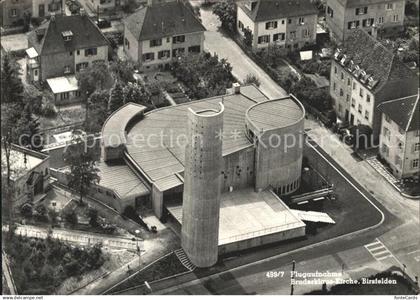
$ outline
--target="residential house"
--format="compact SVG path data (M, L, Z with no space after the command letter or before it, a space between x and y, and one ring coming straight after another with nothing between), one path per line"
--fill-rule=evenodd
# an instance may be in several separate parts
M298 49L306 45L314 44L316 41L316 36L317 18L318 10L310 0L249 0L238 3L237 16L237 26L239 33L245 36L246 30L249 30L252 36L252 47L255 49L262 49L266 48L270 45L275 44L288 49Z
M346 41L343 47L337 49L331 64L330 87L330 94L334 100L334 106L337 114L340 119L347 121L352 125L362 124L370 126L373 130L375 141L379 137L380 125L380 121L381 117L377 110L377 106L383 102L408 96L417 93L418 83L418 78L416 74L397 58L398 57L386 48L379 42L365 31L360 29L353 32Z
M26 51L27 55L27 78L29 82L47 82L54 94L56 99L56 104L66 103L75 99L78 95L75 73L84 69L97 62L108 62L108 42L98 27L85 15L75 15L71 16L53 15L48 22L43 24L29 34L28 39L29 49Z
M0 3L0 27L9 27L22 26L25 22L28 23L30 19L32 7L32 1L28 0L2 0Z
M420 158L420 113L419 94L393 100L380 104L378 108L382 114L382 123L380 139L380 146L379 151L380 155L389 165L394 175L399 179L403 178L419 176L420 166L419 160Z
M326 0L326 22L332 36L339 41L344 41L355 29L359 28L364 30L370 34L376 34L378 30L384 33L390 33L402 29L405 12L405 0L366 0L362 1L344 0Z
M33 18L44 18L50 16L53 14L55 15L62 14L65 5L63 0L32 0L32 9L31 13Z
M205 28L193 13L191 9L184 4L183 1L153 1L149 0L146 6L139 9L125 20L124 31L124 51L129 59L139 64L142 69L148 69L154 67L163 67L168 65L172 59L182 54L195 53L200 53L203 51L204 35Z
M46 195L46 191L49 185L48 181L50 176L49 167L49 156L17 145L11 145L10 153L11 187L13 205L13 209L17 210L24 204L28 202L34 203L41 201ZM2 176L5 176L6 172L6 151L2 146L1 153Z

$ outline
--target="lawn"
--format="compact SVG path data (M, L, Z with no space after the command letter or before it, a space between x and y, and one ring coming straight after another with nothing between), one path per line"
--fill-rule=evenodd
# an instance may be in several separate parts
M189 270L180 262L178 258L173 251L172 253L166 256L155 262L151 265L147 267L125 281L108 292L108 294L115 294L127 289L138 286L142 285L146 281L150 283L151 282L171 276L182 273Z

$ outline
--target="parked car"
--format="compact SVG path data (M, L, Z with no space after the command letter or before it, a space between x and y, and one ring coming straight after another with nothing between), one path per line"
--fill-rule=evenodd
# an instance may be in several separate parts
M100 19L95 20L95 24L100 28L102 29L103 28L107 28L111 27L111 23L110 20L102 18L98 18Z

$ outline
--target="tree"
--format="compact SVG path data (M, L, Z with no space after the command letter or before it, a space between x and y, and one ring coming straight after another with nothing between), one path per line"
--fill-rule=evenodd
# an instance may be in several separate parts
M43 205L41 204L35 207L35 213L34 215L37 220L44 222L48 221L48 217L47 215L48 211L46 207Z
M123 60L117 60L110 63L110 69L116 80L126 84L129 82L134 82L135 80L133 76L135 72L134 73L135 69L133 63L127 60L121 61Z
M121 107L124 103L124 99L123 88L120 82L117 81L111 91L109 100L108 111L110 115L112 113Z
M31 218L33 214L33 207L31 203L24 203L21 207L20 209L20 213L26 218Z
M244 42L247 47L252 47L253 41L253 36L252 32L249 28L245 28L243 29L244 37Z
M221 1L216 3L213 7L212 13L218 16L218 17L222 24L222 27L232 32L234 32L236 27L236 5L234 1L232 0L224 0L226 1Z
M72 139L64 154L64 160L70 166L69 181L69 187L79 194L79 203L83 204L83 197L88 191L91 185L99 182L100 178L98 174L99 170L96 165L96 161L94 143L93 137L90 136L86 137L79 131L74 131L73 134Z
M145 87L136 83L128 83L123 89L124 100L124 104L129 102L141 104L147 106L151 106L150 98L151 96L149 92L145 89Z
M98 211L96 209L92 208L91 207L88 211L88 217L90 218L89 223L92 227L97 227L99 225L98 220Z
M97 90L101 90L108 89L113 85L113 79L110 71L108 65L103 62L99 62L101 63L96 63L89 67L76 74L78 81L79 90L82 96L88 98L91 94Z
M22 82L19 76L20 75L18 63L8 54L6 54L3 59L1 71L1 99L2 103L13 103L21 105L23 108L23 92L24 90Z
M89 97L87 107L88 112L87 113L88 117L85 121L86 125L86 131L89 133L95 133L100 132L104 123L108 116L108 111L109 91L105 90L99 90L101 91L96 91Z
M245 85L255 84L258 88L259 87L261 83L259 79L253 74L248 74L245 79L244 82Z
M71 209L72 210L67 210L63 213L63 217L65 221L73 226L77 225L78 221L78 217L75 211Z

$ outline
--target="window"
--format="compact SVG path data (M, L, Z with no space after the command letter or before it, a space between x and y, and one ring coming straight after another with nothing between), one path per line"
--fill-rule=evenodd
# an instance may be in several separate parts
M383 24L384 22L384 17L379 17L378 20L378 24Z
M332 7L327 6L327 15L329 15L332 19L334 14L334 13L333 9L330 8Z
M87 68L89 64L87 63L89 62L83 62L85 63L80 63L76 65L76 71L80 71Z
M296 37L296 31L291 31L290 34L290 39L295 39Z
M65 92L60 94L60 98L61 100L65 100L69 98L69 92Z
M360 103L358 106L358 112L361 113L362 113L362 106Z
M356 84L357 83L353 82L353 90L357 89L356 88Z
M416 152L420 151L420 143L416 143L414 146L414 152Z
M348 22L348 29L354 29L359 27L360 23L360 21L351 21L353 22Z
M392 3L387 3L386 6L386 10L393 10L394 8L394 4Z
M201 52L201 48L200 45L198 45L194 46L188 47L188 52L191 53L199 53Z
M291 24L292 23L292 19L288 19L288 24Z
M85 56L93 56L97 55L97 48L88 48L90 49L86 49L84 50Z
M72 56L73 54L72 50L71 52L70 50L69 55Z
M415 136L418 137L420 136L420 130L417 130Z
M351 86L351 81L349 77L347 80L347 85L350 86Z
M374 23L374 19L372 18L368 19L364 19L362 22L362 26L365 27L369 27L373 25Z
M11 9L10 12L10 16L12 17L16 17L17 15L17 9Z
M364 7L360 8L356 8L355 13L356 11L356 15L360 15L367 14L368 7Z
M170 50L162 50L164 51L159 51L158 54L158 59L165 59L170 58Z
M278 25L277 21L269 21L271 22L266 22L265 27L268 30L277 28Z
M346 102L350 102L350 95L346 95Z
M387 145L386 144L382 144L382 148L381 151L383 155L388 156L389 156L389 149Z
M258 39L258 44L269 43L270 41L270 36L268 35L262 35L264 36L259 36Z
M303 25L304 25L305 21L304 17L299 17L298 22L298 24Z
M391 122L391 118L389 117L390 116L385 114L385 121L389 123Z
M336 88L336 84L337 83L333 82L333 89L335 92Z
M363 98L364 94L364 92L362 88L363 87L360 87L359 92L359 96Z
M412 159L412 164L411 165L413 169L416 168L420 167L419 166L419 159L414 159L413 161Z
M144 55L143 53L142 59L144 62L153 61L154 59L154 53L145 53Z
M127 49L130 49L130 43L128 39L126 38L124 38L124 44L126 45Z
M383 134L389 141L390 139L390 131L387 127L383 127Z
M161 46L162 44L162 39L156 39L154 40L150 40L150 47L154 47Z
M345 73L341 72L341 80L344 80L344 74Z
M369 120L369 111L367 110L365 110L365 119L368 120Z
M394 15L393 18L393 22L399 22L399 15Z
M397 143L396 143L399 149L403 149L404 144L403 143L400 139L397 139Z
M185 35L181 35L177 36L174 36L172 40L174 44L180 43L184 43L185 41Z
M338 109L339 113L342 113L342 109L343 109L341 104L339 104Z
M334 73L337 74L337 68L338 67L334 66Z
M279 34L274 34L273 37L273 42L280 41L284 41L285 39L285 33L277 33Z
M71 72L70 70L70 66L65 66L64 69L64 73L67 74Z
M354 108L356 104L356 102L354 98L352 98L351 101L351 106Z
M309 30L307 29L303 29L302 32L302 38L308 38L309 36Z
M401 157L397 155L395 157L395 165L400 166L401 166Z
M244 28L244 25L239 19L238 24L239 30L240 28L243 32Z
M283 20L285 19L281 20L283 26L285 24L285 20Z
M77 55L80 55L80 50L77 50Z
M370 95L367 94L367 96L366 101L369 102L371 101L371 99Z
M340 88L340 96L343 96L344 94L344 92L342 88Z
M173 49L172 54L173 57L176 57L181 55L185 52L185 48L175 48L177 49Z
M38 69L35 69L34 72L34 76L38 76Z

